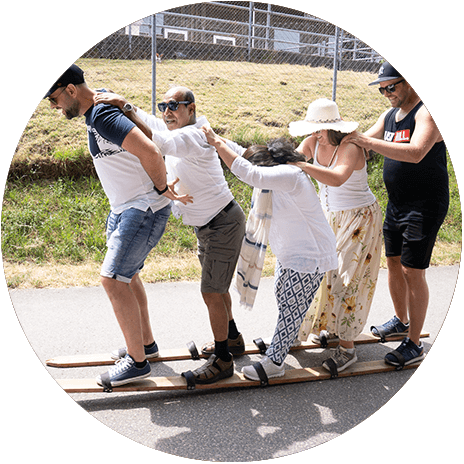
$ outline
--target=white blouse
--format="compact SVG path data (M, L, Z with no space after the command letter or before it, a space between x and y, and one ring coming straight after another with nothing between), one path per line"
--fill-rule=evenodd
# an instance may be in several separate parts
M322 210L317 193L309 177L297 167L292 165L281 165L269 167L255 166L243 158L237 157L232 164L231 171L240 179L251 186L272 191L272 217L269 238L271 249L284 268L289 268L298 272L307 273L316 271L325 272L337 268L336 240Z

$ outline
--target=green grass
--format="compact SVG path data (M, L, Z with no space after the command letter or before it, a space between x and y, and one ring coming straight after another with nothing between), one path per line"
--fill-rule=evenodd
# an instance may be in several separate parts
M100 262L103 258L105 251L105 242L104 227L109 208L107 199L98 180L93 177L83 177L76 180L61 178L54 181L40 181L32 183L19 180L9 183L5 191L2 214L2 251L4 260L19 263L25 261L41 264L50 262L67 263L78 263L90 260ZM163 256L177 256L194 251L196 247L196 238L191 227L183 225L181 220L177 220L171 215L165 234L153 253ZM450 207L445 223L439 233L439 240L448 243L460 243L462 216L457 185L453 168L449 162L449 168L451 184ZM387 203L387 196L382 179L383 158L379 157L369 165L369 183L384 213ZM247 215L249 211L252 189L226 170L226 178L235 197Z
M285 64L277 65L240 62L216 62L167 60L157 66L157 102L171 85L181 84L191 88L195 93L198 115L206 115L213 128L226 137L245 145L262 142L274 137L289 136L287 128L290 121L303 119L309 102L321 97L332 98L332 71L325 68ZM30 175L29 167L40 164L40 178L47 177L49 165L58 163L63 160L82 158L91 163L87 153L86 127L82 117L68 122L58 111L51 110L47 101L41 101L26 127L13 159L12 171L20 171L19 176ZM132 103L151 113L151 63L147 61L81 59L77 62L84 69L88 84L93 88L105 87L126 96ZM359 121L361 130L365 130L375 122L379 114L388 107L387 101L366 85L372 80L372 74L341 71L338 75L337 101L343 118Z
M8 184L4 196L2 215L2 251L4 260L19 263L26 261L40 265L52 262L65 264L85 262L89 260L101 262L106 251L105 232L105 223L109 208L108 201L98 180L93 177L86 177L76 180L61 178L53 182L47 181L34 182L16 181ZM171 214L165 234L155 250L156 255L169 256L176 256L196 251L196 238L192 227L183 225L181 220L176 219ZM227 178L236 198L248 214L252 189L227 172Z
M4 259L20 262L24 260L41 263L51 260L57 261L80 262L89 259L100 261L105 253L104 218L108 211L108 203L98 180L92 177L88 177L73 181L61 178L53 182L44 181L36 183L16 182L5 189L4 201L2 213L2 250Z
M4 196L2 214L2 250L4 263L43 266L52 264L77 265L81 263L100 263L106 250L104 228L109 208L107 199L95 175L87 147L86 130L83 118L68 121L42 100L32 116L18 145L10 170ZM275 137L288 136L288 122L304 118L308 103L317 98L331 96L331 70L304 66L184 61L165 61L158 67L157 78L159 99L171 84L182 84L194 89L199 115L205 114L216 131L244 146L264 142ZM80 60L80 64L86 71L87 80L93 88L106 87L124 95L139 107L151 112L151 64L146 61L130 61ZM371 74L348 72L338 73L337 102L343 117L359 121L361 131L370 127L387 106L386 99L382 99L365 84L373 79ZM187 256L191 258L196 249L196 239L192 228L171 216L164 236L153 252L154 257L177 259L162 275L153 278L161 281L195 277L195 271L190 267L183 271L175 263ZM453 245L444 251L434 264L459 262L462 218L459 193L453 168L450 160L448 164L451 191L449 213L439 233L439 242ZM388 197L382 179L383 158L379 155L369 165L369 183L384 212ZM225 169L226 176L234 196L248 214L252 189L238 180ZM20 286L22 277L17 276L9 280L10 286Z

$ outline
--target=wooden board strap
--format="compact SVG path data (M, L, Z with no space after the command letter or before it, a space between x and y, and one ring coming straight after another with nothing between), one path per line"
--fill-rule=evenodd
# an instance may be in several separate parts
M254 344L256 345L259 350L260 354L265 354L267 350L266 344L264 342L262 338L258 338L253 340Z
M253 366L257 373L259 377L260 381L260 385L264 387L269 385L269 380L267 375L261 363L257 362L258 363L253 364Z
M190 353L193 360L200 360L200 356L196 347L195 343L192 341L191 341L187 343L187 347Z
M180 374L186 379L187 385L187 390L195 390L196 386L195 377L192 371L187 371Z
M106 393L110 393L113 391L113 387L111 383L110 377L108 372L106 372L100 375L103 391Z

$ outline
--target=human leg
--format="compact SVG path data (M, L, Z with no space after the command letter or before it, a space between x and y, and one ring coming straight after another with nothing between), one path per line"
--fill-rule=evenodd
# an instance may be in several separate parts
M404 272L404 268L399 257L387 257L387 279L391 298L393 303L395 314L392 318L382 325L371 327L371 331L375 336L379 336L383 340L390 335L403 334L407 334L409 330L409 320L410 316L409 303L410 293L408 289L408 283Z
M397 349L386 355L385 362L397 366L407 365L420 360L424 358L425 354L424 348L420 341L420 336L426 317L429 299L429 291L426 279L426 270L429 265L437 234L443 219L437 219L420 215L412 218L408 224L408 228L405 237L401 259L402 271L406 285L406 298L408 307L409 325L409 330L408 334Z
M409 305L409 337L416 345L420 345L420 334L422 330L426 316L429 299L429 290L426 278L426 269L414 269L403 266L403 272L407 287L407 298Z
M291 347L297 336L304 317L310 306L323 278L324 274L317 271L313 273L299 273L291 269L283 269L279 261L277 261L276 265L274 290L279 311L278 318L274 334L271 343L266 352L266 356L260 361L265 372L271 377L277 377L284 374L284 367L283 363ZM246 366L241 370L247 378L256 380L257 375L256 370L253 366ZM270 360L274 365L270 364Z
M409 321L409 296L408 285L404 271L403 265L401 263L401 256L386 257L387 265L387 277L389 290L392 300L396 316L403 324L407 324Z
M105 277L101 277L101 282L111 302L116 318L121 329L126 343L128 354L137 362L142 362L145 358L143 343L142 328L142 321L140 309L137 299L129 283L127 283Z
M339 341L339 345L346 349L354 349L354 341L350 341L341 339Z
M409 332L407 337L405 337L399 347L389 353L385 357L385 362L398 367L405 366L421 360L425 357L425 350L420 340L420 336L424 323L427 311L429 298L429 292L425 274L425 269L414 269L403 266L404 273L407 284L407 295L409 306Z
M229 317L223 294L215 293L208 293L202 292L203 299L208 309L209 318L211 327L215 340L220 341L228 340L228 329Z
M134 368L139 368L141 363L146 363L146 357L144 343L149 344L154 342L149 321L147 299L145 290L138 274L143 265L147 255L158 242L164 232L170 212L170 205L156 212L151 210L143 211L132 208L119 214L110 213L107 224L107 244L108 250L102 266L101 277L102 285L109 298L126 343L125 353L121 357L127 359L127 354L135 364ZM116 377L118 382L128 380L123 378L126 372L118 368L109 371L110 375ZM131 362L126 361L128 373L132 368Z
M240 335L235 324L232 309L232 301L229 289L239 255L245 231L245 217L243 211L236 202L233 202L222 211L206 225L195 229L198 241L198 255L202 268L201 291L203 299L207 307L215 342L228 340L229 334L234 340ZM211 342L202 347L203 353L214 352Z
M387 208L386 218L384 224L383 230L387 265L387 280L389 291L393 304L395 315L388 321L381 325L371 327L371 332L383 340L388 336L394 334L406 334L409 329L409 308L407 285L403 271L403 267L401 261L401 257L403 252L405 225L396 219Z
M148 301L145 289L143 283L140 278L138 272L133 278L130 284L133 293L137 300L140 310L141 324L143 344L146 346L151 345L154 341L154 337L152 331L148 310Z
M411 221L410 227L413 230L419 229L422 233L419 238L411 233L404 245L401 260L402 270L407 287L407 297L410 323L409 334L409 338L417 345L419 345L420 334L422 330L426 315L429 299L429 291L426 279L426 270L429 266L432 255L433 249L440 226L443 221L443 217L436 221L426 217L419 221Z
M224 299L224 294L207 292L202 292L203 299L207 307L212 331L214 339L214 350L206 362L200 367L192 372L196 383L203 384L208 384L213 383L221 379L229 377L233 375L234 368L233 357L229 352L228 343L228 328L229 324L228 313Z
M297 335L305 315L309 308L323 278L324 274L319 272L309 273L299 273L290 269L283 269L280 262L276 262L276 267L274 291L279 311L275 332L271 343L266 353L269 358L277 364L281 364L286 357Z

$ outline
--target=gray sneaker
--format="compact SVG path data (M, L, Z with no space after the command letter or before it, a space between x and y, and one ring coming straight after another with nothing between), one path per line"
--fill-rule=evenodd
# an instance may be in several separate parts
M347 350L347 349L339 345L334 351L333 355L329 358L334 362L338 372L342 371L357 361L357 357L355 349L351 355ZM325 360L322 365L326 370L331 371L330 367L328 363L329 360Z

